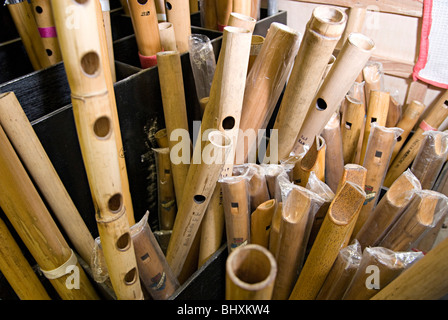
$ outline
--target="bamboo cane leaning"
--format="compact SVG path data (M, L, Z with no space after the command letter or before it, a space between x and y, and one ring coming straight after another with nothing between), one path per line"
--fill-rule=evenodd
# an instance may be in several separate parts
M96 211L96 219L102 247L112 285L118 299L143 299L134 250L130 235L128 215L133 216L133 211L125 202L119 157L117 148L118 132L114 105L110 90L112 81L108 61L108 56L101 43L105 38L98 23L99 19L98 10L99 4L92 1L77 4L75 14L79 15L79 28L68 28L66 24L67 16L67 8L72 2L59 0L52 2L56 24L60 38L60 44L71 92L73 110L79 141L94 204Z

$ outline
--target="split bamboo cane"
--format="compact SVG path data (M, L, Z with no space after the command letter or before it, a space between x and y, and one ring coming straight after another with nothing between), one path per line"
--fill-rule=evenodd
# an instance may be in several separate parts
M166 9L167 21L173 24L176 40L177 45L177 49L181 55L182 54L189 51L189 38L191 33L190 10L188 1L182 0L165 0L166 5Z
M332 117L325 127L321 135L325 142L326 147L325 156L325 164L324 168L325 172L325 178L324 180L329 187L335 192L342 177L344 168L344 163L342 149L342 139L340 127L340 116L337 111Z
M46 68L52 65L44 46L40 38L40 33L30 5L27 0L14 0L8 2L7 6L20 37L34 70L38 70Z
M336 259L340 249L346 238L350 228L351 221L356 218L360 210L365 199L365 192L358 186L350 182L346 182L337 193L331 204L314 243L302 269L298 279L289 298L290 300L303 299L315 299L321 288L332 266Z
M448 91L445 91L430 109L428 113L420 123L417 129L402 148L390 165L384 182L384 187L389 187L398 176L407 169L414 159L418 151L424 136L422 135L424 131L437 131L438 128L448 116Z
M238 136L236 164L251 162L253 164L258 144L257 135L259 130L265 129L271 117L280 95L285 85L287 77L292 66L300 44L300 34L296 31L280 23L275 22L270 25L260 52L251 69L247 77L246 85L244 95L243 109L241 117L240 128L243 132ZM271 159L271 163L279 162ZM259 156L263 158L264 154Z
M186 187L184 191L182 201L177 213L173 229L166 256L169 264L175 275L179 276L193 241L197 233L204 214L214 190L218 179L224 165L226 157L229 153L232 142L226 135L216 130L212 130L207 136L204 148L197 142L196 147L201 149L202 160L200 164L194 162L190 165L185 182Z
M309 109L299 133L297 137L297 141L293 149L293 153L300 154L305 147L311 145L315 136L319 135L330 118L337 109L367 61L369 59L374 48L374 44L371 39L359 33L352 33L348 38L344 45L328 75L310 105Z
M162 50L159 32L157 14L154 0L145 1L133 0L127 0L130 12L131 19L137 44L141 67L145 69L157 65L157 59L156 54Z
M363 249L369 246L377 246L379 241L389 230L404 211L415 195L415 192L421 190L421 186L420 183L410 170L407 170L398 178L394 182L381 199L373 211L364 224L357 233L353 235L353 238L357 239Z
M378 293L370 299L375 300L436 300L442 298L446 293L448 289L448 280L446 276L446 271L448 267L448 259L442 257L448 256L448 238L440 243L417 262L402 273Z
M312 16L307 26L289 79L282 100L273 128L278 130L279 144L278 148L280 160L285 159L290 153L295 143L300 129L312 100L318 89L319 84L325 69L335 48L336 44L340 38L345 27L347 18L345 13L339 9L327 6L319 6L313 10Z
M176 41L173 24L169 22L159 22L158 26L159 28L159 34L161 46L162 51L177 51L177 46Z
M18 297L22 300L49 300L51 299L26 258L23 254L8 228L2 219L0 219L0 241L2 244L0 247L0 270L11 286Z
M176 51L166 51L157 53L158 67L158 71L162 98L163 108L169 146L170 150L171 166L177 205L178 209L182 200L185 184L185 180L187 176L191 157L191 148L189 143L187 148L185 141L182 142L185 148L180 149L181 155L177 147L182 141L178 142L175 137L182 137L189 132L189 127L186 106L182 68L180 57L180 53Z
M31 254L60 297L65 300L95 300L99 298L82 268L79 264L73 251L66 242L36 189L1 126L0 127L0 174L2 178L0 184L0 205L8 219ZM72 285L79 285L79 290L72 290ZM71 273L75 272L76 276Z
M397 140L397 142L394 148L391 158L391 163L392 163L406 141L406 140L425 109L425 105L417 100L412 100L407 107L403 113L401 120L397 123L396 127L403 129L403 132Z
M383 184L392 151L396 141L397 137L401 134L402 130L398 128L387 128L376 123L373 123L369 138L368 146L367 147L363 167L367 169L367 172L365 184L366 200L364 203L360 212L353 231L353 235L357 233L363 225L375 207L380 194L380 190Z
M85 262L90 265L91 261L94 244L94 240L90 232L73 202L47 154L27 117L15 95L14 92L8 92L0 95L0 123L19 156L45 199L48 203L52 210L77 252Z
M274 257L267 249L255 244L250 244L232 252L227 259L226 264L226 285L225 296L226 300L270 300L272 296L272 292L277 272L277 265Z
M374 122L381 126L386 126L387 117L389 106L390 95L389 92L380 91L376 90L371 90L368 104L364 128L363 138L360 156L359 160L359 164L363 164L371 129L371 124Z
M271 230L272 219L276 208L276 199L271 199L264 202L257 207L255 211L253 211L250 217L250 235L251 243L260 245L267 249L268 249L269 245L269 241Z
M346 99L346 104L343 114L342 112L341 126L341 130L343 153L344 164L353 163L356 154L358 142L359 141L364 128L365 108L361 101L347 95L345 99Z
M129 231L130 223L129 217L133 217L133 208L128 206L127 197L123 187L122 167L119 158L118 148L120 137L115 105L111 90L111 78L107 55L101 44L105 39L103 29L99 27L97 11L99 3L92 1L78 3L71 14L76 14L80 19L78 28L71 28L67 26L67 6L72 6L71 1L52 1L53 9L66 71L70 87L74 116L80 145L96 213L97 224L106 263L112 285L118 299L143 299L143 295L140 285L135 255Z

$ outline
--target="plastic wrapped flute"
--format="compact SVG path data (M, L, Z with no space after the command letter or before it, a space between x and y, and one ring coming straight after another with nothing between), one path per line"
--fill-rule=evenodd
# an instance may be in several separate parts
M69 246L62 235L29 176L4 131L0 125L0 173L2 177L0 184L0 206L43 273L63 300L95 300L99 298L83 269L81 267L74 252ZM73 280L73 271L78 274L77 280ZM79 285L79 290L73 290L75 286Z
M273 255L268 250L261 246L254 244L250 244L239 248L230 254L226 261L226 279L225 300L271 300L273 288L277 273L277 264Z
M374 61L372 62L368 62L366 66L363 68L362 72L365 83L365 87L366 101L369 102L370 100L370 92L373 90L381 91L385 89L383 83L384 79L383 74L383 68L382 63Z
M290 152L294 146L299 131L312 100L318 89L319 84L325 69L335 48L336 44L339 40L345 27L347 18L345 13L339 9L327 6L319 6L314 9L311 18L308 23L288 81L274 125L274 129L278 130L278 144L279 159L282 160L289 156Z
M272 218L277 207L275 199L271 199L264 202L257 207L252 213L250 217L250 235L251 243L260 245L268 249L269 245L270 234L272 221Z
M57 0L52 2L65 67L70 87L74 115L79 141L94 204L98 229L111 283L118 299L143 299L143 294L141 289L135 254L130 234L130 223L128 219L129 214L133 215L133 210L125 204L117 143L119 129L113 109L116 110L110 91L112 82L107 53L103 49L101 31L98 21L97 3L93 1L78 3L71 14L76 14L79 18L79 24L77 28L72 28L66 24L68 18L66 8L73 2Z
M330 71L309 107L307 114L297 137L297 140L292 150L295 154L299 154L313 143L315 136L319 135L350 89L358 75L370 57L374 48L374 44L372 40L363 34L357 33L352 33L349 36Z

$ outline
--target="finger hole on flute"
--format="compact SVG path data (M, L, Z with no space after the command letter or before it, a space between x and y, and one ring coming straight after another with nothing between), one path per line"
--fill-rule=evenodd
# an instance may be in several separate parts
M198 204L201 204L205 202L206 198L204 195L195 195L193 198L194 202Z
M317 110L322 111L327 109L327 104L325 100L321 98L318 98L316 102L316 106Z
M125 251L129 249L130 247L131 241L131 237L129 232L126 233L119 237L116 243L117 248L121 251Z
M121 211L123 204L123 198L121 194L115 194L109 199L108 204L108 209L113 213L117 213Z
M147 2L147 0L138 0L138 3L142 5L146 4Z
M98 73L100 65L100 60L98 54L95 52L91 51L84 54L84 55L81 59L81 67L84 73L88 75L89 76L96 76Z
M93 128L93 130L97 138L101 139L105 139L106 138L110 135L111 131L111 127L109 118L105 116L98 118L95 122Z
M230 130L234 128L235 124L235 118L231 116L227 116L222 122L222 126L224 130Z
M88 2L90 0L74 0L79 4L84 4Z
M124 281L126 285L131 285L135 283L137 279L137 272L136 268L132 268L126 275L125 274Z

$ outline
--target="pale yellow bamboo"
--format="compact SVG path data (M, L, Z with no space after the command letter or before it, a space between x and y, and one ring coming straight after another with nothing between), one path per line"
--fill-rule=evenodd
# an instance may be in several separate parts
M253 18L246 14L235 12L231 12L229 16L228 22L228 26L238 27L240 28L247 29L252 33L254 30L256 23L256 19Z
M232 11L233 0L215 0L216 2L216 9L217 23L217 27L219 31L223 31L224 27L228 26L228 20L230 15Z
M365 20L367 9L367 7L361 6L353 6L348 9L348 15L347 24L345 28L344 32L338 44L337 43L337 48L341 48L347 39L350 33L355 32L362 33L363 31Z
M342 149L342 139L340 127L340 117L339 113L335 113L325 127L321 135L325 142L326 147L325 156L325 163L324 167L325 173L325 178L324 180L334 193L336 191L339 183L342 177L344 168L344 163Z
M259 205L252 213L250 217L250 224L251 222L250 231L250 235L251 243L260 245L268 249L269 245L269 241L271 229L272 220L274 213L276 209L276 199L270 199Z
M280 232L281 219L282 215L282 211L283 203L278 201L276 210L272 218L271 229L269 241L269 251L274 255L275 255L278 249L278 243Z
M233 0L232 8L232 12L240 13L244 15L249 16L251 15L252 7L252 5L251 0Z
M159 22L158 26L159 28L159 33L162 51L177 51L177 47L174 29L173 24L169 22Z
M341 134L342 138L343 154L344 164L353 163L357 148L358 142L360 140L361 132L363 132L364 127L364 123L365 111L364 106L361 101L347 95L345 99L347 104L344 111L342 115L341 124Z
M170 0L166 2L166 9L167 21L172 23L174 29L177 46L177 49L181 54L189 51L189 38L191 34L190 9L188 1L182 0Z

